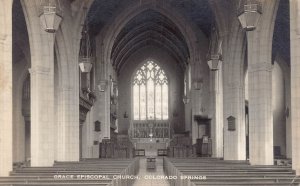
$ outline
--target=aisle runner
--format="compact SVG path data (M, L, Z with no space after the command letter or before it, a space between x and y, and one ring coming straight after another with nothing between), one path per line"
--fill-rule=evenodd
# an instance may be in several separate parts
M162 158L156 159L156 170L154 171L150 171L146 169L146 158L141 158L140 161L140 169L138 175L138 177L141 179L137 179L133 185L134 186L170 186L168 180L162 178L162 179L159 178L166 176L163 171L163 160Z

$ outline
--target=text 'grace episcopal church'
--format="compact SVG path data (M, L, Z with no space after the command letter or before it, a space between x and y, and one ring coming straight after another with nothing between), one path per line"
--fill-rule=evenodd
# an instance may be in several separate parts
M300 185L300 0L0 0L0 185L79 185L142 186L159 185L164 186L237 185Z

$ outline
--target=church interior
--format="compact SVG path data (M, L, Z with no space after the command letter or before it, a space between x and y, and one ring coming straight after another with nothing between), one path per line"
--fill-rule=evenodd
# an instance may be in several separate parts
M198 186L203 185L300 185L300 0L294 0L11 0L0 0L0 185L111 185L115 186L150 185Z

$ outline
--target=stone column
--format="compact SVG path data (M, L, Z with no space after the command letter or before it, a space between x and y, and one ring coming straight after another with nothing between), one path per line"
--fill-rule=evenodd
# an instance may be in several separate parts
M27 25L30 45L31 63L31 67L29 71L31 75L31 127L31 166L52 166L54 161L54 128L55 124L54 103L54 43L55 35L50 33L45 32L41 24L40 19L38 14L40 7L37 1L21 1Z
M272 101L272 74L271 53L266 51L259 51L255 48L259 46L252 44L259 41L255 38L253 33L248 33L248 54L249 62L248 60L249 86L249 147L250 163L254 165L273 165L273 124ZM269 59L261 59L260 52L264 52Z
M215 15L217 28L219 36L222 42L222 55L223 59L222 68L223 90L222 94L223 98L223 113L222 117L224 133L224 160L246 160L246 145L245 122L245 108L244 85L244 61L245 41L245 33L241 27L236 14L237 9L237 5L236 1L228 1L210 0L209 2ZM235 118L235 130L228 131L228 125L227 118L231 116Z
M300 52L299 54L300 48L300 2L297 0L290 0L290 30L291 52L291 115L292 137L292 167L296 172L297 175L300 175L300 118Z
M244 88L238 84L234 85L228 86L224 92L224 97L227 96L224 100L224 105L226 105L224 108L224 122L227 122L224 125L224 160L246 160L246 144L245 121L245 107ZM235 119L235 130L228 130L228 119L232 115Z
M98 89L97 92L97 100L95 103L95 108L94 112L98 112L94 114L95 118L97 118L101 123L101 138L111 139L110 138L110 89L110 85L109 72L112 72L114 70L109 70L110 60L105 60L104 55L104 45L103 45L101 40L98 40L97 43L97 63L98 63L95 69L96 73L99 72L99 76L95 79L95 81L98 86L101 82L105 82L106 84L104 92L98 92Z
M223 51L223 56L224 60L223 65L223 72L224 84L223 82L224 92L223 96L224 104L224 112L223 116L224 124L224 160L246 160L246 142L245 119L245 103L244 84L245 78L244 74L245 54L245 34L239 24L237 19L234 14L232 18L230 32L224 34ZM235 130L228 130L228 117L235 117Z
M12 98L12 0L6 0L4 1L0 1L0 89L1 87L0 96L0 143L0 176L8 176L10 171L12 170L12 160L13 156L12 151Z
M211 97L212 103L211 101L212 107L211 105L212 113L211 128L212 148L212 157L216 157L220 158L223 157L223 113L222 115L223 103L221 98L222 92L222 64L220 64L220 69L216 71L211 71L211 79L210 77L211 83Z
M80 156L79 148L80 144L79 127L79 101L78 88L65 87L61 87L59 91L60 97L60 103L58 103L59 111L58 116L57 130L56 128L57 134L57 138L58 138L56 150L56 161L79 161L79 154Z
M54 108L58 111L57 118L57 136L56 155L55 160L60 161L79 161L80 153L80 145L79 100L79 71L78 58L80 43L82 28L82 24L85 18L83 8L85 7L89 8L92 2L88 1L68 2L70 1L60 1L60 5L63 10L63 20L60 25L60 27L56 34L55 48L57 57L58 70L54 73L57 73L59 78L58 82L59 82L58 94L59 100L57 108Z
M52 166L54 161L54 91L53 60L49 59L53 57L53 53L50 52L48 57L49 67L44 67L34 66L30 69L31 79L31 143L31 166Z
M249 149L250 163L253 165L274 165L273 161L274 157L273 152L273 123L272 100L272 63L271 59L272 53L272 43L275 19L277 14L278 4L278 0L270 1L266 0L262 1L263 5L263 13L255 31L247 31L248 51L248 69L249 77L248 81L249 85Z

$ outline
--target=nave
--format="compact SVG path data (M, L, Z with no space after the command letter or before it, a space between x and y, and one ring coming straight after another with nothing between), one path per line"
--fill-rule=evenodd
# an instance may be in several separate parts
M166 179L155 179L158 178L162 178L162 176L166 176L163 165L163 158L157 158L156 161L156 168L154 169L147 169L147 159L145 158L141 158L140 161L140 166L139 170L138 175L141 179L137 180L136 179L133 185L134 186L141 186L139 185L146 186L171 186L169 181Z
M288 185L299 184L300 166L300 61L299 51L300 45L300 0L294 0L87 0L0 0L0 173L1 185L132 185L161 184L179 185ZM114 179L115 175L142 176L148 174L173 176L180 178L174 180ZM146 165L148 156L155 156L157 169L149 172ZM109 174L101 179L94 180L95 175ZM186 176L191 179L181 180L180 176Z
M145 157L131 159L89 159L78 162L56 162L53 167L29 167L17 168L11 172L9 177L0 177L0 185L18 186L22 185L27 186L32 186L36 185L43 186L55 185L59 186L66 185L79 185L90 186L94 185L103 186L192 186L213 186L223 185L260 186L265 185L288 186L300 184L300 177L295 175L295 173L290 166L277 166L273 165L255 166L251 165L246 161L235 161L223 160L215 158L176 158L160 157L156 158L156 169L147 169L147 158Z

